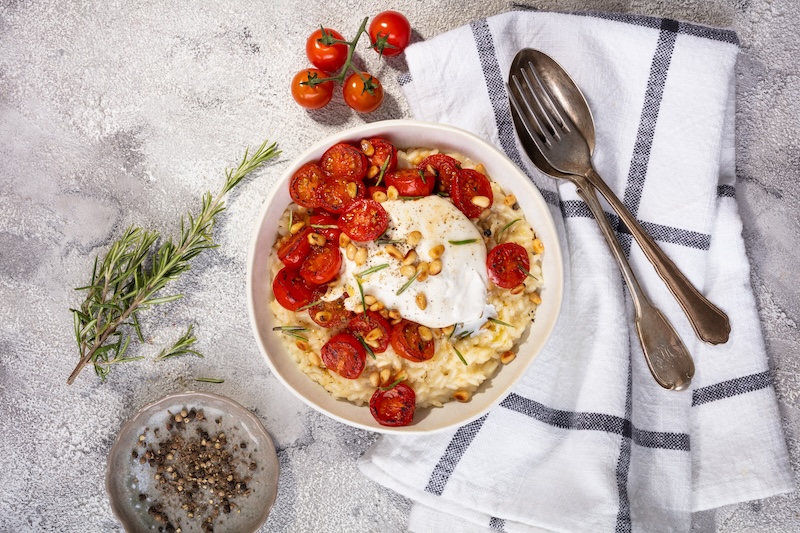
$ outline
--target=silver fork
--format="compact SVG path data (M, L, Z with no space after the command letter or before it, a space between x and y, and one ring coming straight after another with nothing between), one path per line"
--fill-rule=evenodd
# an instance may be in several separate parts
M564 173L557 175L573 182L579 194L588 205L620 269L634 304L636 330L647 364L655 380L664 388L678 390L687 389L695 370L693 360L679 336L667 319L649 300L637 280L596 195L594 187L585 175L585 169L577 157L591 157L587 143L564 110L550 95L533 66L528 64L528 69L522 68L517 72L512 70L508 90L515 121L525 129L517 128L521 142L535 162L533 150L539 150L551 166Z

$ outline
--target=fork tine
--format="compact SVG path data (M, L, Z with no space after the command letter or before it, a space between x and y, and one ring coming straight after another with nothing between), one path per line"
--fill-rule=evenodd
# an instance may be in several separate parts
M532 63L529 62L529 67L535 79L537 85L540 90L535 92L538 92L546 102L548 108L553 112L561 126L568 132L574 128L574 124L566 112L558 99L553 96L549 88L544 82Z
M524 91L516 75L512 75L512 79L514 87L507 85L511 103L529 135L538 147L541 152L550 146L551 142L546 131L535 112L531 108L528 101L524 95ZM536 127L531 122L531 118L536 123Z
M532 82L527 69L522 68L521 72L532 98L535 102L538 113L546 121L549 128L543 128L543 131L549 133L551 132L556 139L560 138L559 129L556 124L554 124L550 114L540 98L540 92ZM529 68L538 82L538 75L535 71L535 69L531 63L528 64Z

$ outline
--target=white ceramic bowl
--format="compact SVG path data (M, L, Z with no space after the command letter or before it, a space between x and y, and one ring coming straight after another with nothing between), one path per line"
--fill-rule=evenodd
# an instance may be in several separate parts
M275 376L288 388L310 406L341 422L360 428L385 433L428 433L463 424L476 419L502 400L519 377L524 373L546 342L556 322L561 305L563 285L563 271L560 247L552 217L540 193L518 167L497 149L471 133L446 125L409 120L393 120L372 123L343 131L315 143L290 165L266 199L255 227L249 252L247 278L248 304L252 327L259 347ZM357 406L347 401L334 399L326 390L303 373L284 347L278 333L271 330L276 324L268 303L273 299L268 260L277 236L276 230L279 219L291 201L287 183L297 169L305 163L319 159L326 149L339 141L357 142L371 136L385 137L399 148L428 147L462 154L477 162L483 163L489 176L507 192L514 194L528 221L544 244L542 304L537 308L536 318L519 348L517 358L484 383L467 403L452 401L440 408L418 409L412 425L397 428L381 426L373 419L367 406Z

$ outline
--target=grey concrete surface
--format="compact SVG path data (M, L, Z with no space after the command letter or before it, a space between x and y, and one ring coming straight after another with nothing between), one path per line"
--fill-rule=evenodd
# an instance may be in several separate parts
M368 51L359 52L362 62L385 83L387 102L371 116L356 115L338 99L326 111L307 113L293 104L286 89L293 73L307 65L303 44L311 30L323 23L352 36L363 17L391 7L407 14L420 40L478 19L508 10L512 4L499 0L476 2L399 0L380 5L342 0L322 2L96 2L0 0L0 428L0 531L119 531L102 486L106 456L121 426L139 407L168 393L196 387L229 396L256 412L276 440L282 470L278 501L263 531L404 531L410 503L362 477L354 463L377 436L347 427L305 408L272 377L258 353L247 318L244 275L251 228L267 192L288 163L310 143L327 134L366 121L411 116L396 78L405 68L402 57L381 62ZM795 474L800 471L800 348L799 220L800 198L800 78L798 74L800 5L791 0L615 0L528 0L528 5L546 10L605 10L662 16L736 29L742 44L738 67L737 141L738 197L757 300ZM115 368L103 384L88 370L70 387L64 383L77 360L69 308L81 302L73 288L87 283L93 260L131 223L176 235L181 214L197 210L202 193L220 187L224 169L234 164L245 148L267 139L278 141L284 154L236 190L214 233L220 247L197 258L191 271L172 286L186 298L142 314L146 342L131 349L147 360ZM697 514L694 531L723 533L800 531L800 491ZM205 359L187 358L157 363L151 358L183 332L193 322ZM194 382L199 375L226 379L221 385Z

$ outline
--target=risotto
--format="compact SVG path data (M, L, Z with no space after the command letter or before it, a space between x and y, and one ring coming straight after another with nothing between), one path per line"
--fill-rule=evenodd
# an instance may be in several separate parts
M450 401L468 401L482 383L515 358L514 348L534 319L543 282L541 264L543 246L512 195L507 195L487 174L482 165L455 153L441 154L436 148L395 149L387 139L369 139L351 147L365 155L350 153L358 165L366 164L361 177L339 177L335 186L322 184L333 173L351 169L353 160L326 156L291 181L292 201L281 218L269 264L275 299L269 304L280 326L275 329L301 370L335 397L360 405L369 404L376 419L385 426L410 424L415 408L439 407ZM378 397L402 385L411 398L409 409L397 414L398 405L381 408ZM330 359L343 348L356 359ZM466 187L461 173L470 173L472 187ZM346 337L351 344L339 342Z

